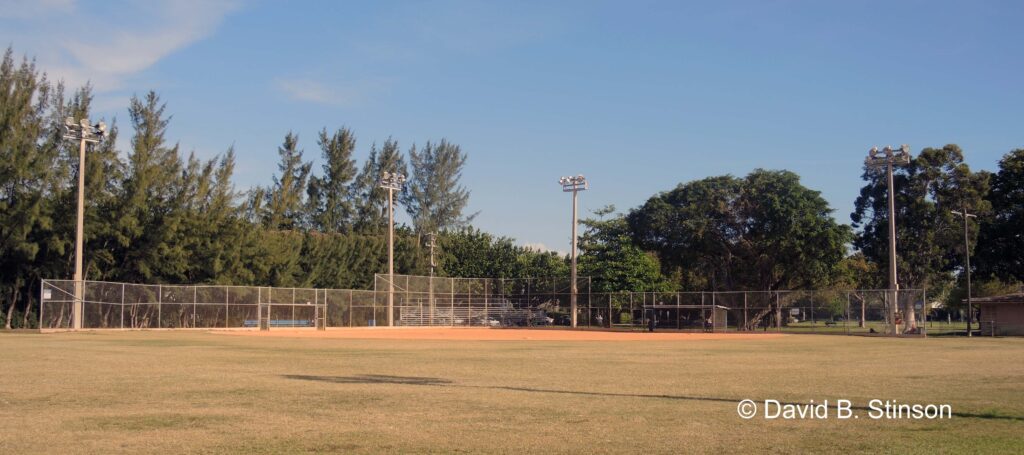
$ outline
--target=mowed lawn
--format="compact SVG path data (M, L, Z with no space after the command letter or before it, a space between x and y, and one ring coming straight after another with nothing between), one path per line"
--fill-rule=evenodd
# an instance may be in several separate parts
M131 453L462 452L553 453L628 452L665 453L714 452L771 452L1024 453L1024 339L960 338L900 339L804 335L748 340L638 341L604 342L361 340L230 336L216 333L151 331L37 334L0 333L0 453ZM956 416L947 420L870 420L862 409L857 420L742 420L736 412L739 399L799 402L848 399L863 407L872 399L951 405Z

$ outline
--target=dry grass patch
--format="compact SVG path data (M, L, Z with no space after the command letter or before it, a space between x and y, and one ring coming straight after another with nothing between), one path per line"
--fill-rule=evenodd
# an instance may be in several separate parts
M328 338L239 337L197 332L99 332L47 334L0 334L0 426L0 453L122 452L143 453L192 452L233 453L356 452L519 452L568 453L591 452L899 452L1022 453L1024 442L1024 339L924 339L902 340L807 335L748 339L628 341L572 341L372 340ZM744 398L802 402L847 398L862 406L874 398L913 403L950 403L957 415L945 421L875 421L870 419L813 421L743 420L736 415L736 402Z

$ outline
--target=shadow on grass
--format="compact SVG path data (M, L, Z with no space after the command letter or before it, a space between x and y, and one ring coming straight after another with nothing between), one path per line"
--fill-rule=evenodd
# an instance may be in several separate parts
M440 378L379 375L331 376L305 375L282 375L285 379L289 379L346 384L391 384L500 390L534 393L576 395L585 396L639 398L660 399L687 401L697 401L720 402L735 404L739 403L742 399L662 394L644 394L553 389L507 386L485 386L457 384L450 380ZM993 412L979 413L954 412L951 415L958 417L1018 421L1024 421L1024 416L1006 415ZM868 406L851 406L851 410L872 411ZM805 405L808 403L779 402L784 405Z
M344 377L340 376L323 376L301 375L282 375L288 379L292 379L349 384L393 384L416 385L453 385L452 381L438 378L420 377L413 377L382 375L360 375Z

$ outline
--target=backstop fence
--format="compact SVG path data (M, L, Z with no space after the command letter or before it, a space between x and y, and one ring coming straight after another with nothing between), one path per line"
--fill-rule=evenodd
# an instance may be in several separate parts
M355 290L210 285L153 285L90 281L82 281L82 327L91 329L248 328L304 327L317 328L387 325L390 313L395 326L453 326L520 327L570 325L572 288L566 278L480 279L396 275L392 289L385 274L375 276L375 290ZM797 333L886 334L895 324L897 332L930 333L965 331L966 323L938 316L928 305L924 290L899 289L894 300L890 290L809 290L651 293L647 292L591 293L589 279L583 276L577 283L577 326L593 328L678 330L685 331L771 331ZM40 327L44 329L71 329L75 300L75 280L43 280L41 287Z

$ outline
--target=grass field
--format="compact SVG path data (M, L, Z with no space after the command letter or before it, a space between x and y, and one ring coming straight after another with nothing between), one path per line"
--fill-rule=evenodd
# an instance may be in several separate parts
M255 337L198 332L0 333L0 453L221 452L272 453L317 452L658 452L775 452L1024 453L1024 339L960 338L900 339L799 335L741 339L629 341L478 341ZM951 405L955 416L946 420L870 420L862 408L858 420L743 420L737 416L737 402L745 398L799 403L846 398L863 407L872 399Z

